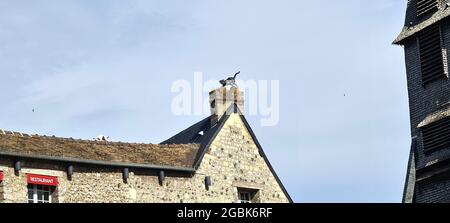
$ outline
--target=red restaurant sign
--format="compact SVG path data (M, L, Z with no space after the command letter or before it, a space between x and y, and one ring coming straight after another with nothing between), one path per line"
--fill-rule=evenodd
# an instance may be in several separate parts
M4 175L2 171L0 171L0 181L3 181L4 177Z
M58 184L58 182L57 177L40 175L32 174L27 174L27 182L30 184L46 185L51 186L57 186Z

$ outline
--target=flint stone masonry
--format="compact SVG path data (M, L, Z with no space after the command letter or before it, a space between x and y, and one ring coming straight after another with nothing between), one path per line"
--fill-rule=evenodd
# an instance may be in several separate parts
M226 112L228 108L234 104L236 104L241 111L244 111L244 93L236 87L231 87L229 90L228 87L222 87L209 92L209 100L211 107L210 106L212 117L211 123L214 124L219 121Z
M27 202L27 184L26 173L32 173L46 175L57 176L59 184L53 195L53 201L66 203L86 202L93 203L100 202L135 203L170 202L174 203L185 202L218 202L229 203L238 201L238 187L260 190L255 196L257 202L271 202L280 203L289 201L266 163L251 135L238 114L231 114L227 121L208 149L197 171L193 175L185 173L172 173L168 172L162 186L158 184L158 171L147 171L130 168L128 183L124 183L122 177L122 168L103 168L98 166L74 165L74 173L70 182L67 177L66 170L67 166L60 163L32 160L26 160L22 162L22 170L17 177L14 172L14 160L0 156L0 170L4 171L4 180L0 185L0 202ZM213 184L206 191L205 184L205 176L210 176Z

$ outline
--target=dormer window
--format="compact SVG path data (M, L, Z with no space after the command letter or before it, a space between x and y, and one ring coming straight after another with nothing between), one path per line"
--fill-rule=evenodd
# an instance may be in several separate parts
M420 18L421 18L426 15L429 15L437 11L438 9L438 0L418 0L417 3L417 17Z
M443 47L440 26L441 25L437 24L427 28L421 32L418 36L418 43L419 47L420 59L422 78L422 85L426 85L431 82L446 77L444 62L444 56L446 52Z

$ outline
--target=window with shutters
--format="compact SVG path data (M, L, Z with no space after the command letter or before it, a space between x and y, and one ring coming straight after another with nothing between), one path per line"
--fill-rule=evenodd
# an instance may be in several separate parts
M420 57L420 61L422 77L422 84L425 85L436 80L446 77L445 70L443 55L444 55L444 48L442 44L441 35L441 29L439 23L422 31L418 36L418 41Z
M450 117L448 117L435 122L421 128L422 132L424 151L428 152L443 149L450 148Z
M422 18L424 16L429 15L437 11L438 9L438 0L417 0L417 16L418 18Z

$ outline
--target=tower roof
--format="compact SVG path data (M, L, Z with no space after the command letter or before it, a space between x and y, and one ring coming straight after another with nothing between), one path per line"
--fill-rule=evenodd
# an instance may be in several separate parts
M393 42L392 44L403 45L406 40L415 35L426 28L450 16L450 8L445 4L439 4L439 9L433 14L428 17L421 19L417 18L416 7L418 0L408 0L407 6L404 26L401 32Z

